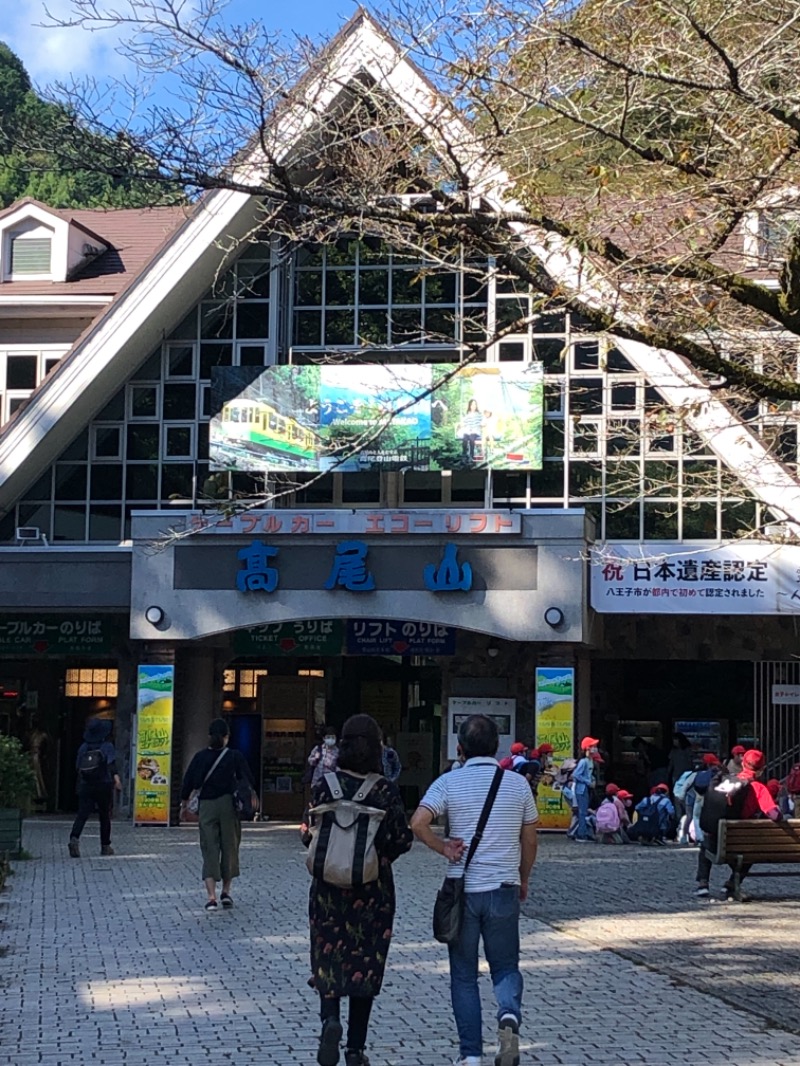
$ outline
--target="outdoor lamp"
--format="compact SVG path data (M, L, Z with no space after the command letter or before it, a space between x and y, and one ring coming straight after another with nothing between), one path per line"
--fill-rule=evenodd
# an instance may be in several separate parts
M544 617L546 624L555 629L559 628L564 623L564 615L562 610L557 607L549 607L545 610Z

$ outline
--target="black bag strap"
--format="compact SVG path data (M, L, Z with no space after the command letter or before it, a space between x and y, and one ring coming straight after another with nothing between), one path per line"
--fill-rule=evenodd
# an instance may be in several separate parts
M476 829L468 850L464 868L465 873L481 840L505 771L498 766L486 797Z
M215 761L205 776L201 787L201 791L229 749L225 747Z

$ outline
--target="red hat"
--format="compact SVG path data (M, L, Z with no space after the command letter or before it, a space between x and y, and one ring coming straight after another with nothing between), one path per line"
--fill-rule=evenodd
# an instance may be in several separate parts
M652 791L652 792L656 792L661 791L668 793L669 791L669 786L665 783L661 783L656 785Z
M750 749L744 753L743 760L743 768L755 771L759 771L763 769L765 765L765 757L764 753L756 749Z
M553 753L554 749L552 745L548 743L544 743L539 746L538 752L539 750L540 755Z
M599 745L599 740L588 736L582 739L580 743L580 747L582 751L584 751L589 748Z
M529 759L534 760L539 759L540 755L540 749L535 748L530 750L529 755Z
M731 756L744 755L746 752L745 747L741 745L735 745L731 750Z
M778 779L771 779L766 782L766 787L774 799L777 800L782 785Z
M704 765L709 767L714 766L720 765L720 761L716 755L712 753L707 753L702 756L702 761Z
M525 745L521 742L513 742L510 748L511 755L520 754L525 751Z
M615 795L619 794L620 790L618 786L614 783L608 783L605 788L606 795Z
M624 789L620 789L617 793L617 798L623 800L631 799L633 798L633 794Z

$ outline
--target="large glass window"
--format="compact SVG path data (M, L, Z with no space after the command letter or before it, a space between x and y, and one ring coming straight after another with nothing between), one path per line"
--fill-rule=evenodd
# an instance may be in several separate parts
M465 339L486 339L487 267L468 266L466 274L458 257L454 256L452 268L394 253L379 241L344 238L325 248L310 246L299 251L294 262L292 345L296 348L357 348L367 346L451 346Z
M452 263L452 270L396 254L378 242L343 239L326 248L306 247L277 267L268 247L253 245L195 306L157 350L143 355L142 365L34 485L0 527L0 537L10 543L16 526L36 526L50 540L114 542L129 535L131 511L211 503L272 492L276 507L376 507L395 499L408 506L481 506L489 500L499 507L532 508L586 506L597 520L600 539L713 539L750 533L765 519L760 507L743 493L741 485L608 338L592 335L570 312L543 306L520 286L495 274L491 263ZM538 358L545 366L544 461L540 471L446 472L287 474L273 476L208 471L208 424L211 411L211 380L215 366L265 366L280 359L314 362L341 347L372 361L459 360L475 341L483 358L508 364ZM795 406L760 403L746 413L764 440L793 470L798 466L798 441ZM19 350L0 352L0 389L4 416L40 382L50 355ZM486 351L487 323L509 326L513 331ZM797 361L794 341L781 347L781 359ZM280 316L274 295L290 282Z

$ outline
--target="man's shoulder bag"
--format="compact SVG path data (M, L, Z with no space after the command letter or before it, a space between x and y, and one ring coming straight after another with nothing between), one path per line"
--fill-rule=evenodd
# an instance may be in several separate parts
M462 875L454 878L446 877L437 894L433 917L433 935L438 942L449 945L455 942L459 937L463 919L465 874L480 842L501 783L504 771L498 766L489 789L474 835L470 843Z

